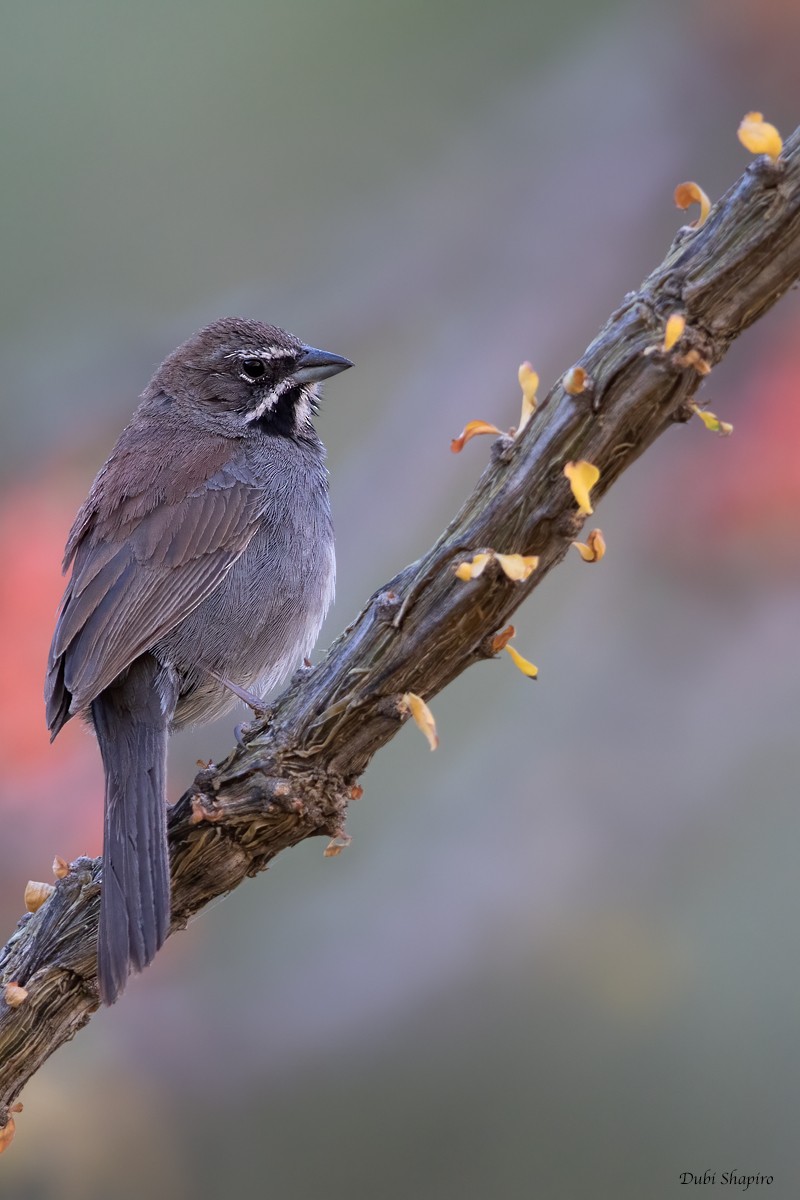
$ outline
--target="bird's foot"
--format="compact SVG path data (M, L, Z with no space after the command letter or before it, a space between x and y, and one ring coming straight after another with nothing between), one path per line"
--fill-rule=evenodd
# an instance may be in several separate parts
M225 678L219 677L219 682L252 710L257 719L261 719L269 713L269 707L265 700Z
M264 700L236 684L221 677L219 681L252 710L256 722L261 721L270 715L271 710ZM241 722L234 727L234 736L238 745L243 748L247 745L250 737L256 730L254 724L249 722Z

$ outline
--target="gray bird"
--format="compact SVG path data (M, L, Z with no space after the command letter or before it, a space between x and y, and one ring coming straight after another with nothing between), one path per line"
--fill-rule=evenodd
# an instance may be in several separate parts
M105 817L98 970L102 1002L114 1003L132 970L142 971L162 945L170 924L170 889L166 831L166 750L169 731L223 715L239 697L260 696L279 682L312 649L334 592L335 562L324 448L311 421L318 408L318 382L352 366L346 358L309 347L280 329L250 320L224 318L201 330L169 356L155 374L131 420L98 475L68 537L63 571L72 566L50 650L45 692L48 726L53 738L73 715L80 714L95 728L105 771Z

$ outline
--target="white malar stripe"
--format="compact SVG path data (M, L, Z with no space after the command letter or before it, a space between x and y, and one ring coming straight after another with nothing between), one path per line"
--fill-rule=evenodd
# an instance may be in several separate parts
M261 419L267 411L273 408L283 393L297 386L294 380L291 376L279 382L257 406L244 417L245 423L250 423ZM313 410L313 402L317 394L317 385L301 386L299 395L295 410L295 430L299 431L310 423Z
M246 424L261 419L268 410L273 407L277 398L274 392L271 392L261 401L257 407L246 415L244 419Z
M295 408L295 430L299 432L311 423L312 409L312 405L310 397L306 388L302 388L297 402Z

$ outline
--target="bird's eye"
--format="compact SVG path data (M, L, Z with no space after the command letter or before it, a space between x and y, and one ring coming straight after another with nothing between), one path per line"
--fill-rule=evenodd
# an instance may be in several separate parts
M266 368L264 363L261 359L255 358L249 358L243 360L241 364L241 371L245 378L251 381L254 381L260 378L265 374Z

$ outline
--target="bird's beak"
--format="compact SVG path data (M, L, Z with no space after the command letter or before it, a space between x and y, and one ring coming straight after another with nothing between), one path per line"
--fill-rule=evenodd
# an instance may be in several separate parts
M341 356L305 345L302 351L296 368L292 373L293 380L300 384L317 382L333 376L349 368L353 365L351 361Z

